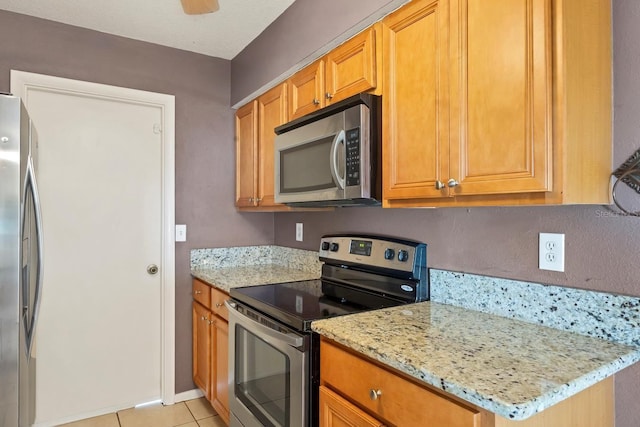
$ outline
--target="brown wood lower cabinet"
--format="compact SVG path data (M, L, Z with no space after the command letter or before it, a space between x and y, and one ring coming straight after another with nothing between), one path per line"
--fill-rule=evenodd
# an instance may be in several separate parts
M613 398L613 377L609 378L523 421L512 421L465 402L458 398L432 388L381 364L323 338L321 344L320 427L357 426L448 427L614 427Z
M197 279L193 279L193 286L193 377L194 383L201 389L220 417L229 425L228 378L228 315L224 301L228 298L228 294Z
M228 322L217 316L217 318L213 326L214 339L212 341L215 351L215 356L212 362L213 371L212 374L212 381L211 402L213 407L220 416L229 425L229 403L228 392L229 388L228 381Z
M381 427L385 424L377 420L326 387L321 386L319 396L320 418L320 425L326 427Z

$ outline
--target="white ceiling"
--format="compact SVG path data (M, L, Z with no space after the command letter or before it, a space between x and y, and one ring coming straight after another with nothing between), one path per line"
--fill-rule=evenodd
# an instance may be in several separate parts
M225 59L232 59L295 1L293 0L219 0L220 10L210 14L190 16L183 13L180 0L0 0L0 9L16 12L130 38L195 52Z

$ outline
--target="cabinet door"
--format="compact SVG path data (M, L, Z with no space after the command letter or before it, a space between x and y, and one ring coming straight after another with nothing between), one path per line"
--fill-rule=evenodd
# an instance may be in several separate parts
M325 98L327 104L339 101L361 92L368 91L376 87L377 80L375 47L375 30L371 28L354 37L330 52L326 57L326 77Z
M259 150L259 188L258 192L259 204L262 207L282 206L275 203L274 196L275 173L274 168L274 158L275 154L274 143L275 137L274 128L287 122L286 83L283 83L267 92L258 98L258 128Z
M497 1L469 0L451 0L451 118L451 159L449 176L460 183L453 191L458 195L542 192L552 190L552 161L551 157L552 127L552 53L551 0L505 0Z
M319 394L320 416L320 427L381 427L385 425L378 421L327 388L321 385Z
M215 374L212 383L212 405L216 411L225 421L228 426L229 422L229 395L228 356L228 323L217 316L214 323L214 333L215 359L212 364Z
M324 86L325 61L321 59L303 69L292 76L287 82L288 88L289 120L295 119L325 106Z
M448 100L448 0L416 0L382 20L383 55L385 59L383 77L383 200L439 197L447 196L447 189L440 186L448 176L449 141Z
M236 207L250 207L256 205L257 193L257 181L258 177L257 170L258 148L257 121L257 100L252 102L240 108L236 113L235 123L236 151Z
M203 392L208 399L211 391L211 384L210 380L211 372L211 327L210 320L212 315L208 309L194 301L192 313L192 323L193 367L193 381Z

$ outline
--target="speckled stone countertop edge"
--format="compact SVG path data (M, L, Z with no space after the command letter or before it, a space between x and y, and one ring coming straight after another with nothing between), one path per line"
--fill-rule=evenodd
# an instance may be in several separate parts
M412 365L410 361L404 361L382 354L350 337L338 336L324 327L324 322L339 320L341 318L334 318L312 323L312 329L323 336L357 352L440 390L453 395L465 401L510 420L518 421L526 419L590 387L640 360L640 348L628 347L630 351L611 362L601 365L600 367L544 393L535 399L524 402L502 402L490 395L483 395L475 390L439 377L416 366ZM431 304L429 301L421 304Z

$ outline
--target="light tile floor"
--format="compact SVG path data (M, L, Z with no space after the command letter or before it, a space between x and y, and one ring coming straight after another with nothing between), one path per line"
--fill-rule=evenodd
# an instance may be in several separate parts
M160 404L137 408L126 409L118 412L63 425L67 427L226 427L226 425L204 397L185 402L181 402L174 405L164 406Z

